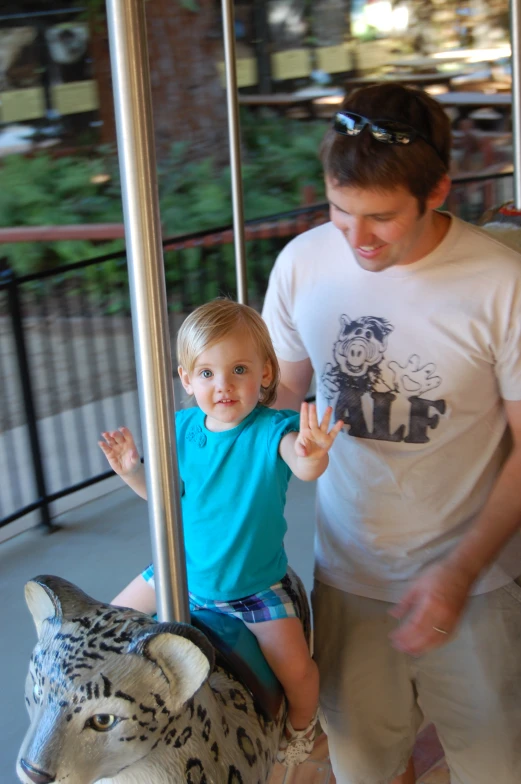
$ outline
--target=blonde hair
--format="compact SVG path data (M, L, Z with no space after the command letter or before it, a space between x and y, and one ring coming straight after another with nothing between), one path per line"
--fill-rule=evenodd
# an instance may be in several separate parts
M185 320L179 330L177 337L177 355L179 363L187 373L192 373L198 356L206 349L220 341L237 328L241 328L249 334L263 361L271 363L272 379L268 387L261 387L259 402L268 407L275 401L280 374L279 367L274 348L266 325L261 316L252 308L225 298L218 298L197 308Z

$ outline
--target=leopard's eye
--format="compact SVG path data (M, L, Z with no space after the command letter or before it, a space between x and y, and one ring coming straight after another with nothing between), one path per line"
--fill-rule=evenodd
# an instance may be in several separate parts
M39 683L35 682L33 688L33 697L35 701L35 702L39 702L42 696L43 691Z
M112 714L96 714L88 719L85 724L85 727L91 728L98 732L105 732L111 730L118 722L118 718Z

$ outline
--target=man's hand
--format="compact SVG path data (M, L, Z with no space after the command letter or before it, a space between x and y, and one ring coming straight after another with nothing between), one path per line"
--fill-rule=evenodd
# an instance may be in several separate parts
M332 408L328 407L320 424L318 422L316 408L315 404L302 403L300 414L300 430L297 438L295 441L295 452L298 457L303 458L310 458L317 461L327 454L339 432L341 431L344 425L343 421L338 421L330 431L329 428L332 412Z
M455 631L467 601L472 583L468 576L448 563L439 563L426 570L415 582L390 613L394 618L403 619L401 624L390 636L391 642L396 649L415 656L420 655L443 645Z
M140 468L140 458L131 431L125 427L120 427L119 430L102 432L103 441L99 441L98 444L106 456L112 470L123 478L128 477L135 473Z

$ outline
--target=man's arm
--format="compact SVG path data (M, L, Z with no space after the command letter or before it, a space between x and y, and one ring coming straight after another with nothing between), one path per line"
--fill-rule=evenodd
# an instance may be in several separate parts
M391 614L405 620L391 636L394 646L416 656L444 643L448 637L436 631L436 627L451 634L456 628L473 585L484 570L492 564L504 547L521 525L521 401L504 401L504 408L513 438L513 448L498 477L483 509L475 522L453 551L445 560L427 569L411 587Z
M309 389L313 375L313 369L309 359L293 362L279 359L280 375L281 373L280 383L277 392L277 397L274 407L278 409L291 409L296 411L300 411L301 404L305 397Z

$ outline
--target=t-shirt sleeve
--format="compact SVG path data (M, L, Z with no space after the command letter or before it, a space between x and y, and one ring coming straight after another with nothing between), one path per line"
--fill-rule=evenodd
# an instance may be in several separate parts
M501 346L496 359L496 374L502 399L513 401L521 400L521 278L517 283L516 289L512 298L508 321L503 337Z
M284 436L291 432L299 432L300 426L300 415L295 411L287 409L277 411L273 411L273 415L269 432L269 437L268 442L270 451L278 452L280 442Z
M293 280L293 265L292 261L295 251L294 243L290 243L280 254L270 275L269 283L263 307L263 317L268 327L274 346L277 358L291 362L297 362L308 358L308 353L302 341L294 322L292 310L294 281Z

